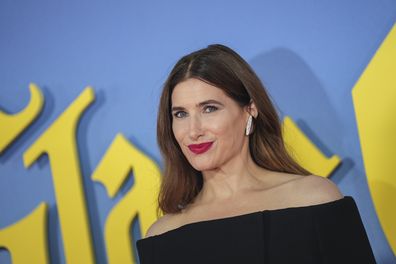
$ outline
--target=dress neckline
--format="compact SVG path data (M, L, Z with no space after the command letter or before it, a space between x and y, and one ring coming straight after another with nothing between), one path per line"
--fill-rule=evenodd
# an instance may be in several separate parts
M288 212L292 210L301 209L309 209L326 206L332 205L338 203L349 200L353 200L353 196L344 196L338 199L322 203L301 206L281 208L275 209L268 209L241 214L237 215L218 218L198 221L194 222L187 223L159 234L143 238L137 240L137 242L147 241L153 239L160 238L179 231L193 226L211 223L225 221L243 217L246 217L258 214L267 213L284 213Z

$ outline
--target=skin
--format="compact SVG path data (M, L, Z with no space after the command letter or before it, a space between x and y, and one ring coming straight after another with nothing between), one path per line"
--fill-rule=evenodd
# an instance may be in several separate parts
M335 184L325 178L313 175L305 176L269 171L258 166L254 163L249 152L249 137L244 134L249 115L257 117L257 109L254 103L242 108L220 89L198 79L190 78L176 85L171 97L173 118L172 129L176 139L188 161L196 169L202 172L204 182L202 190L191 204L177 214L167 214L155 222L149 229L146 236L156 235L171 230L188 223L221 218L249 213L266 209L275 209L317 204L335 200L343 197ZM194 154L187 146L191 144L199 144L205 142L214 142L209 150L201 154Z

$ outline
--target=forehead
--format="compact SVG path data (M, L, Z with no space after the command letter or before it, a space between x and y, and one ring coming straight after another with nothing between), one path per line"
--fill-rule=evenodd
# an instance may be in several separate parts
M221 89L217 87L195 78L190 78L176 85L173 91L171 99L173 105L185 105L198 103L205 100L212 99L222 100L223 102L231 100Z

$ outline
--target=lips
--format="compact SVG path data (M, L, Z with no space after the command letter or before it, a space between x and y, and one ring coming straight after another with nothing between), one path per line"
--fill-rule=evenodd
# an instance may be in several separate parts
M213 142L204 142L206 143L196 144L192 144L188 145L188 147L193 153L197 154L201 154L205 152L212 146Z

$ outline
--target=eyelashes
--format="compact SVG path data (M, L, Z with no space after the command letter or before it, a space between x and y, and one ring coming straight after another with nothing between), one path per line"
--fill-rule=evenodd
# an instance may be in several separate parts
M203 108L203 112L206 113L210 113L214 112L218 110L218 107L212 105L208 105L204 107ZM176 118L182 118L187 116L188 114L187 112L183 111L178 111L174 113L173 112L173 116Z
M213 112L218 110L218 107L210 105L204 107L204 112L207 113ZM210 109L210 111L206 111L209 109Z
M177 118L183 118L186 114L186 112L182 111L178 111L174 113L173 116Z

